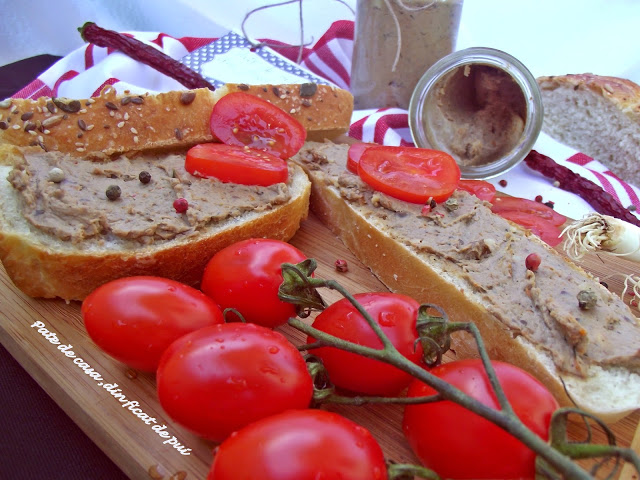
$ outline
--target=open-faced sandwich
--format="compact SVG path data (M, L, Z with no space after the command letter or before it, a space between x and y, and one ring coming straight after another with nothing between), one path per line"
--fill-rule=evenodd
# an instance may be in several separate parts
M236 241L253 236L289 240L308 213L309 180L300 167L285 161L295 151L282 149L310 138L330 138L348 129L352 108L352 96L346 91L322 85L304 84L300 85L228 85L214 92L207 89L168 92L156 95L118 95L108 88L99 97L81 100L43 98L36 100L14 99L4 105L0 133L0 259L13 282L29 296L80 300L101 284L119 277L135 275L159 275L193 285L200 280L205 264L216 251ZM264 104L278 106L274 119L268 108L255 117L256 121L272 121L273 132L265 137L263 125L259 137L240 140L246 144L265 148L273 153L267 160L264 152L230 144L223 152L197 148L198 144L211 145L225 135L233 140L238 134L238 122L245 121L251 129L251 108L264 108ZM250 164L267 171L266 180L260 182L255 174L243 177L239 163ZM211 172L202 166L212 158L224 158L219 171ZM218 105L217 130L212 127L212 110Z
M423 303L440 305L452 321L472 321L478 326L491 357L518 365L542 380L563 404L575 403L607 420L616 420L640 406L640 324L628 306L592 276L525 229L492 212L490 204L460 189L447 193L433 185L433 201L417 201L403 191L403 176L394 170L396 150L381 150L389 147L369 147L350 158L351 167L347 168L349 145L308 142L293 160L302 165L312 181L311 208L376 275L393 291L406 294ZM476 354L474 342L465 334L457 337L452 348L460 358ZM401 160L400 165L412 165L411 169L423 168L415 157ZM429 162L437 169L437 154ZM404 185L412 190L416 182L409 182Z

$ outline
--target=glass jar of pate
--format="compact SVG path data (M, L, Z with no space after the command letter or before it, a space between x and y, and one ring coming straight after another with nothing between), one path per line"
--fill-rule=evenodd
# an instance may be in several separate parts
M409 109L409 125L415 146L444 151L452 155L460 167L462 178L471 179L488 179L504 173L517 165L530 152L540 133L543 119L543 108L540 90L534 77L520 61L503 51L481 47L474 47L452 53L435 63L422 77L414 90Z
M454 51L462 9L463 0L358 0L356 8L355 39L351 72L350 89L354 97L354 109L393 107L408 108L411 95L418 81L428 68L441 58Z

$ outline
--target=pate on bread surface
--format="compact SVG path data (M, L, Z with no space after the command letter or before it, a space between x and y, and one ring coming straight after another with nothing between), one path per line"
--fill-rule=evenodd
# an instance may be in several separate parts
M453 209L440 204L427 215L421 213L421 206L397 200L373 190L345 168L348 145L308 143L294 159L305 167L314 182L320 182L332 188L370 223L397 242L411 248L445 280L455 279L456 286L470 295L517 337L522 336L549 354L560 371L582 377L590 375L590 366L621 367L636 372L640 371L640 323L619 297L611 293L594 278L540 241L506 220L492 213L488 204L465 192L457 191L453 196L457 202L457 208ZM584 291L591 292L597 300L594 308L586 309L579 307L577 295ZM543 262L535 273L526 269L525 260L530 253L539 253Z
M291 197L288 184L280 183L267 187L224 183L212 178L199 178L185 171L185 156L181 154L139 156L132 158L121 156L108 162L79 161L67 154L34 150L30 152L24 151L16 157L15 165L7 177L18 196L21 213L34 228L48 233L62 240L77 243L89 238L115 238L135 240L143 244L172 239L179 235L185 236L194 235L209 225L240 215L248 211L265 211L288 202ZM172 203L179 198L187 199L188 207L184 213L177 213ZM120 188L118 197L111 200L107 197L107 190L114 187ZM60 181L52 181L52 173L57 169L63 177ZM149 175L146 182L139 180L142 171Z

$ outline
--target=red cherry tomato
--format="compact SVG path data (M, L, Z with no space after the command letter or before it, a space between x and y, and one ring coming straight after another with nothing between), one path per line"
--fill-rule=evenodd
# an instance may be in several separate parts
M444 152L433 150L408 147L374 146L365 149L358 164L358 173L362 180L376 190L398 199L413 203L425 203L431 198L437 202L441 202L447 199L457 187L460 177L460 170L453 157Z
M278 299L278 289L283 280L281 267L282 263L299 263L307 258L302 252L292 245L282 241L270 239L250 239L235 243L217 252L210 260L205 269L201 285L202 291L213 299L222 309L233 308L240 312L246 321L268 327L274 328L285 323L291 317L296 316L296 308L291 304Z
M221 311L215 302L198 290L178 282L166 278L137 276L127 277L112 281L97 288L82 303L81 311L86 330L94 342L104 351L118 360L133 368L150 372L155 372L162 354L171 343L185 334L206 326L223 323L224 319Z
M382 450L369 431L353 422L335 413L322 410L290 411L262 419L244 428L223 442L217 450L207 480L227 480L250 479L273 480L387 480L387 470Z
M535 216L550 222L556 226L562 226L566 221L566 217L560 214L553 209L542 203L518 197L498 196L494 199L492 209L493 213L500 214L504 212L516 212Z
M306 130L299 122L287 113L269 102L259 97L241 92L235 92L223 96L214 106L210 120L211 133L223 143L231 145L246 146L265 151L280 158L289 158L296 154L302 147L306 138Z
M310 351L321 359L328 372L330 380L338 387L360 393L372 395L395 395L408 386L412 379L410 375L388 364L332 347L323 347ZM422 348L417 340L416 322L419 303L407 296L385 292L356 294L354 297L381 327L383 331L401 354L417 364L421 364ZM313 327L337 337L370 347L382 348L382 343L370 327L364 318L347 299L341 299L328 307L313 321ZM310 337L308 343L315 341Z
M284 160L264 152L237 146L233 146L215 143L195 145L187 153L185 164L185 169L194 176L209 178L216 178L222 182L249 185L267 186L286 182L288 178L288 166Z
M496 193L496 189L494 185L486 181L480 180L473 180L461 179L458 186L458 189L466 191L484 201L492 202L494 198Z
M403 431L413 450L424 464L438 473L442 478L461 479L498 479L535 478L535 453L514 437L482 417L450 401L406 405L403 421ZM538 380L519 368L503 362L492 362L499 380L516 414L535 433L547 441L551 415L559 406L553 396ZM498 403L491 389L484 367L479 359L473 359L445 363L429 371L485 404L497 409ZM435 390L416 379L410 386L407 395L412 397L435 394Z
M312 380L303 358L296 348L280 333L254 324L228 323L204 328L182 337L170 345L162 357L156 375L158 398L165 412L175 421L196 434L213 441L221 441L233 432L258 419L291 409L308 408L313 393Z
M360 142L350 145L348 150L347 167L348 170L355 174L359 173L358 172L358 164L363 152L368 148L376 144L364 143Z

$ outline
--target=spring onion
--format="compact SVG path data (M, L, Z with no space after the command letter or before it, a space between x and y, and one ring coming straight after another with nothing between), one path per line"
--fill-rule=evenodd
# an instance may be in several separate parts
M640 262L640 227L610 216L594 213L586 215L583 219L572 222L562 232L566 239L564 248L569 257L580 260L587 252L602 252L618 256L623 256L629 260Z
M564 229L562 233L566 238L564 248L568 256L576 260L580 259L589 251L624 257L630 261L640 262L640 227L610 216L594 213L586 215L583 219L573 222ZM623 288L622 299L630 288L635 298L640 297L640 276L626 275Z

